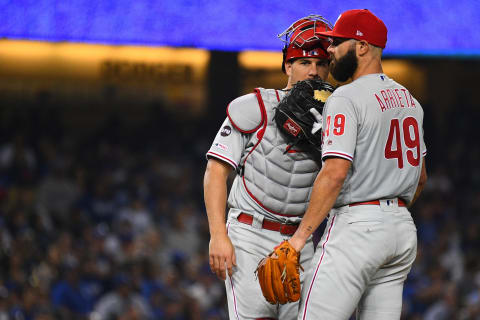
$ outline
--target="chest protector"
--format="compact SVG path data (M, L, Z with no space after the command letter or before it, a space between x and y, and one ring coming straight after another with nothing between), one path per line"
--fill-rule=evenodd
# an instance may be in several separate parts
M314 181L319 171L319 166L308 154L297 150L287 149L288 145L278 129L274 120L275 108L281 99L277 90L258 88L255 92L262 117L261 123L251 135L241 159L240 175L235 179L242 179L243 186L250 198L267 211L271 213L283 216L294 216L303 215L307 208Z

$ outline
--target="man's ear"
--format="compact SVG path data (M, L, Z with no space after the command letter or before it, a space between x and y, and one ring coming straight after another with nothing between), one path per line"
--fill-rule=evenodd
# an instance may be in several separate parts
M286 76L291 76L292 70L292 63L291 61L289 62L285 62L285 73L288 75Z
M356 52L358 56L363 56L370 51L370 47L368 43L368 42L361 40L357 41L356 42Z

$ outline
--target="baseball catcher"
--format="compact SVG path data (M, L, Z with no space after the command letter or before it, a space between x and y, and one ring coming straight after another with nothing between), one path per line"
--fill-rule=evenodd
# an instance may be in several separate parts
M253 92L239 97L230 102L227 107L226 117L206 155L208 159L204 180L204 196L210 231L209 256L210 267L225 284L230 319L271 319L294 320L298 317L300 286L305 280L305 274L298 272L300 265L309 265L314 253L313 236L309 245L304 248L300 257L284 243L259 266L259 261L268 256L274 247L293 234L297 229L308 205L312 186L320 168L319 162L301 147L302 141L309 145L307 137L313 142L315 137L320 141L319 126L323 103L322 88L311 82L292 87L300 81L308 79L327 79L329 70L329 40L316 34L332 29L330 23L319 15L310 15L293 22L279 37L284 41L282 69L287 77L284 89L255 88ZM262 285L265 290L270 289L269 304L264 298L258 279L264 279ZM228 191L228 180L233 169L237 174ZM228 207L228 216L225 220L225 207ZM273 287L272 279L280 279ZM282 99L285 106L278 107ZM289 150L295 144L298 148ZM257 280L254 274L258 268ZM277 298L282 304L276 304Z
M321 80L305 80L297 82L286 96L282 100L276 108L275 117L276 124L281 132L289 143L290 147L297 146L307 152L310 152L317 160L321 154L321 142L322 112L326 100L334 90L333 86L328 83Z

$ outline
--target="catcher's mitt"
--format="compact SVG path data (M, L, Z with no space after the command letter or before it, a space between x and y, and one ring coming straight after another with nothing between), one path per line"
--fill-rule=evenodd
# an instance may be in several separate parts
M299 269L303 269L299 262L300 254L292 247L288 241L284 241L276 247L273 252L259 262L258 266L255 272L258 278L262 292L266 300L272 304L283 304L298 301L300 297L300 276Z
M279 104L276 109L274 118L278 127L283 134L290 146L287 150L294 146L298 146L305 151L310 152L316 157L321 151L321 142L322 114L324 105L327 99L334 90L334 87L328 83L320 80L306 80L297 82Z

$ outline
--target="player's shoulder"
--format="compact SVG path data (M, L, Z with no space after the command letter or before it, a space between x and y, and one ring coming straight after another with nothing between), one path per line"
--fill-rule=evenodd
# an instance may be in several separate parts
M332 94L328 98L327 102L331 102L336 101L344 103L346 101L352 101L353 97L359 96L358 95L358 87L350 83L348 84L342 85L336 88Z
M350 94L348 93L352 90L350 86L349 88L349 84L345 84L347 85L342 85L336 88L334 92L331 95L331 96L336 97L340 97Z
M256 93L250 93L239 97L235 99L228 105L227 110L227 115L230 120L235 127L235 128L244 133L250 133L256 131L261 125L263 121L263 113L259 104L258 99Z
M341 96L347 96L347 97L351 94L355 93L362 90L363 86L358 82L354 81L340 86L336 88L332 95Z
M328 113L335 112L346 112L346 110L350 110L351 112L355 112L356 107L357 109L354 98L359 96L356 89L351 86L351 83L343 85L336 88L332 94L328 98L325 105L324 112Z
M283 92L282 90L272 89L260 88L262 87L255 89L255 92L259 92L262 96L263 97L267 97L273 100L279 100L283 94Z

